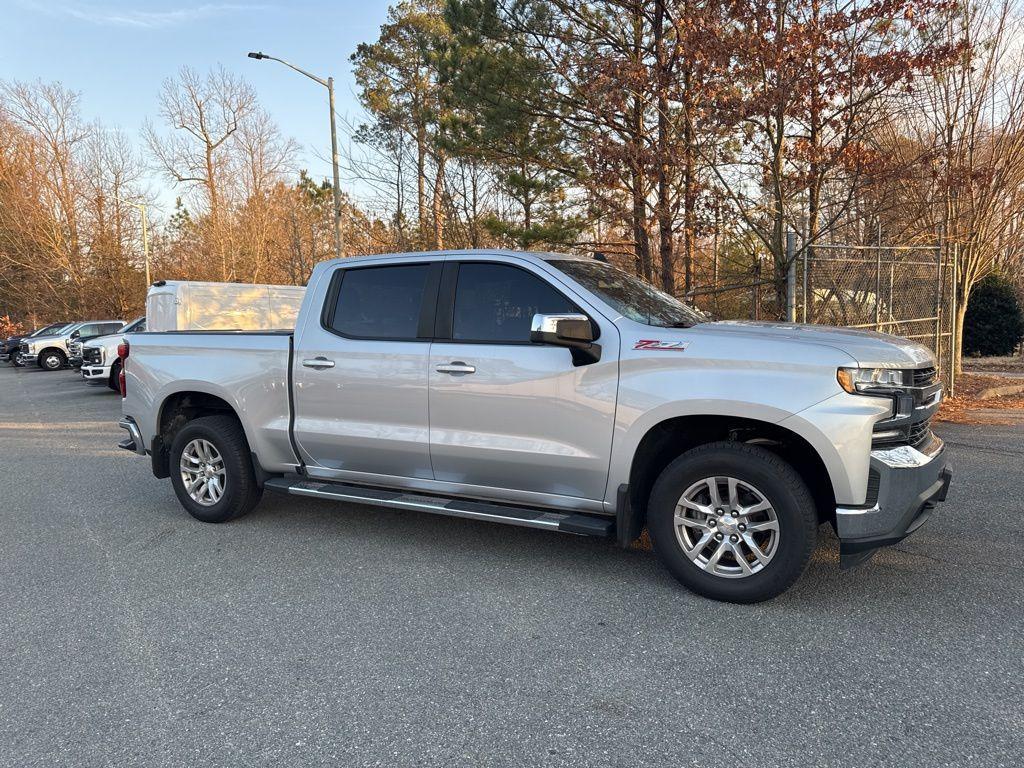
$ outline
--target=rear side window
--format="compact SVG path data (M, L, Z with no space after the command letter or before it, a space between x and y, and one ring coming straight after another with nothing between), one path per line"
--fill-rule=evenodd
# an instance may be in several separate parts
M416 265L350 269L343 270L335 304L328 321L330 329L344 336L369 339L412 340L416 339L430 265Z
M547 283L526 270L502 264L466 263L460 265L457 282L452 333L453 340L485 342L529 342L532 317L539 313L569 313L580 312L573 303Z

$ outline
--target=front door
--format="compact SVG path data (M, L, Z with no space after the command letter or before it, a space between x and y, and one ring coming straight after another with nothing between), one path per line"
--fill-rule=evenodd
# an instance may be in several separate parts
M438 307L438 330L430 355L430 450L435 479L467 486L463 492L487 496L487 488L508 489L546 496L602 500L605 495L613 428L617 382L618 337L614 325L567 296L532 265L517 266L497 261L448 262ZM602 358L597 363L575 366L569 349L530 343L530 326L534 314L577 312L583 310L601 329Z
M336 269L319 321L310 317L297 340L293 364L294 378L295 439L313 476L372 481L366 475L429 479L432 475L429 456L427 410L427 367L440 264L400 264Z

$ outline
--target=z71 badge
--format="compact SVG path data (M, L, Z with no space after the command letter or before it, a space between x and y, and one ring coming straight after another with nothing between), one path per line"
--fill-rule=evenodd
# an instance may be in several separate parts
M679 351L684 351L690 342L684 341L671 341L649 340L638 340L634 345L633 349L642 350Z

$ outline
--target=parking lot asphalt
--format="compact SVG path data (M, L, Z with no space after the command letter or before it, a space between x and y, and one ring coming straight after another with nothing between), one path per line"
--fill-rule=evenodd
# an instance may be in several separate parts
M685 592L645 550L620 551L610 542L477 522L267 494L255 512L229 525L202 525L181 510L168 482L152 478L147 460L117 449L119 398L107 389L85 385L71 370L53 373L0 367L0 700L0 765L7 766L582 766L1021 766L1024 762L1024 427L939 426L957 472L948 501L916 535L853 572L839 572L837 544L827 529L807 573L792 590L768 604L738 606L715 603Z

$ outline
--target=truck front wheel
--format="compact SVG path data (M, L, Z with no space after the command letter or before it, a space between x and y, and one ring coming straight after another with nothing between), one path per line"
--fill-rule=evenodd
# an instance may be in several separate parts
M122 368L120 361L117 361L112 364L108 380L108 387L115 392L120 392L119 377Z
M171 482L180 503L195 519L210 523L222 523L244 515L258 503L262 492L256 481L249 448L242 428L234 417L225 415L200 417L183 426L173 440L170 455Z
M59 370L67 365L67 359L63 352L59 350L49 349L40 354L38 361L39 368L50 371Z
M765 448L734 442L716 442L690 450L668 465L656 481L648 503L647 524L652 543L660 560L681 583L694 592L713 599L743 604L771 599L786 590L803 573L816 544L818 520L811 492L790 464Z

